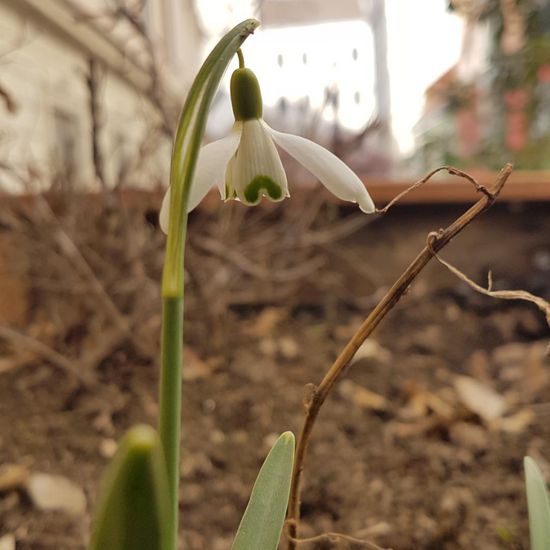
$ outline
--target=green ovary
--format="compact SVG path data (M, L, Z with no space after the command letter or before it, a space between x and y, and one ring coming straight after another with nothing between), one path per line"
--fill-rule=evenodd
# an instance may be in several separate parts
M247 185L244 191L244 195L248 203L254 204L258 202L261 190L264 189L272 200L279 200L282 196L282 188L268 176L262 175L258 175L253 179L251 183Z

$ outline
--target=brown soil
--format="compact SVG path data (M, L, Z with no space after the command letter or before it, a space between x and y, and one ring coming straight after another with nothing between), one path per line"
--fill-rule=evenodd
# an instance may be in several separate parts
M438 264L428 267L405 298L374 334L373 341L346 375L347 384L338 386L321 413L307 461L302 509L304 537L335 531L397 549L528 549L528 527L522 475L522 457L529 452L545 468L550 457L550 379L547 360L542 357L549 332L542 315L531 304L495 301L475 294ZM276 434L289 429L297 433L301 424L303 386L318 381L373 304L373 297L395 279L424 243L426 233L448 223L462 207L400 207L341 242L316 252L328 258L327 266L301 282L303 293L319 288L320 278L332 283L306 301L233 307L217 316L218 329L224 336L221 351L211 344L207 315L191 311L187 329L190 371L184 384L181 513L182 547L187 550L228 549L257 471ZM122 345L98 366L98 383L90 390L77 391L65 376L46 362L37 360L0 372L0 463L24 464L29 470L61 474L85 488L90 512L97 497L97 483L106 465L110 448L128 427L138 422L155 423L157 371L154 362L144 361ZM498 288L521 288L550 297L550 219L548 207L499 207L482 216L443 252L443 256L480 282L491 268ZM90 519L35 509L23 490L0 492L0 535L14 533L18 549L84 549ZM489 424L460 404L454 387L455 376L465 374L495 389L509 404L504 417L513 421ZM342 539L301 545L301 548L360 548ZM362 398L358 388L366 388L386 399L377 405ZM159 248L163 238L154 236Z

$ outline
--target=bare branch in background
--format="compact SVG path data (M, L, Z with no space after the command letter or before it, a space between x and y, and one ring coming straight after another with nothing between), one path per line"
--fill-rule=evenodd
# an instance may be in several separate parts
M90 386L96 381L95 372L85 368L82 364L71 361L55 350L34 338L21 333L9 327L0 325L0 338L9 341L14 347L21 348L26 351L34 353L44 358L54 366L69 375L69 377L86 387Z
M0 60L8 56L12 53L23 47L28 40L27 33L27 27L25 24L21 30L18 37L4 49L0 51ZM19 110L19 103L14 99L14 95L5 85L0 82L0 98L3 100L5 107L9 113L14 114Z
M107 187L105 176L104 159L101 146L100 134L102 129L99 90L101 76L100 75L100 68L96 59L90 58L88 63L89 69L86 79L86 83L89 91L89 108L91 123L91 133L92 155L95 175L104 191Z
M172 111L174 106L170 105L169 95L165 89L162 80L160 66L156 55L155 46L150 37L144 22L143 13L145 6L145 2L141 0L132 3L124 0L117 0L112 7L108 7L95 13L82 14L81 19L90 20L100 20L111 28L122 22L128 24L133 33L140 41L144 49L147 59L147 69L150 79L150 85L145 95L161 120L160 127L163 134L168 138L172 138L177 120Z
M3 100L5 107L10 114L15 114L18 110L18 105L13 96L4 85L0 82L0 97Z

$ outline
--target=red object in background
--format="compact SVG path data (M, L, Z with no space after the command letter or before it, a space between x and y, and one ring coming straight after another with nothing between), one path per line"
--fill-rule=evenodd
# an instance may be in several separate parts
M525 89L507 90L504 95L504 99L507 111L506 114L506 145L511 150L520 150L525 147L527 140L528 119L527 118L526 109L528 102L528 95Z
M479 118L473 106L466 107L468 108L461 109L457 112L456 119L458 138L459 156L468 158L478 152L480 137Z
M539 67L537 74L538 80L539 82L548 83L550 82L550 64L546 64Z

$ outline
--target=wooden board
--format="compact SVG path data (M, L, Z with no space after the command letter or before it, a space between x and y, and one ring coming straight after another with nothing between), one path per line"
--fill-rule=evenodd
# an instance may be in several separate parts
M449 203L470 202L475 196L475 191L471 185L463 179L453 176L444 176L432 180L403 198L401 202L413 204L432 203ZM523 201L550 201L550 172L518 171L512 174L503 191L499 200L514 202ZM412 181L392 181L380 179L364 178L365 183L374 201L379 205L383 205L412 184ZM496 174L492 172L477 172L473 171L469 173L482 185L491 186L495 180Z

